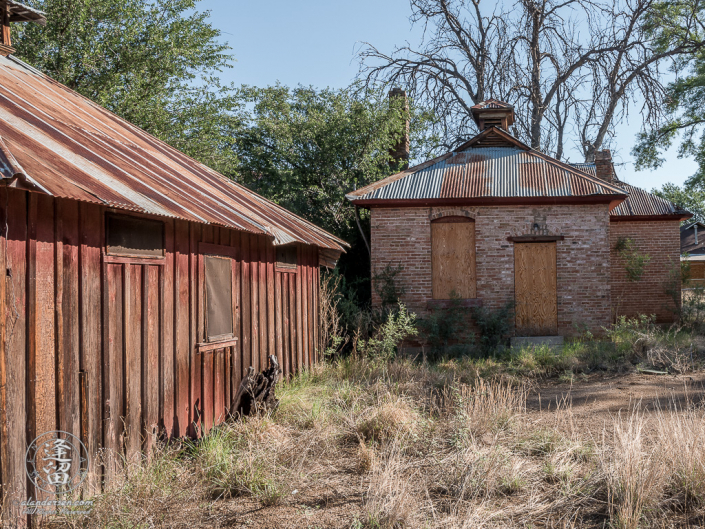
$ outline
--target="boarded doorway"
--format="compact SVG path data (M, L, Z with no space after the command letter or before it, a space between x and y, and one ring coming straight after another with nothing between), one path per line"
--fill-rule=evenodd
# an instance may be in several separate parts
M557 334L556 242L542 242L540 243L515 243L515 270L516 334L522 336L544 336Z

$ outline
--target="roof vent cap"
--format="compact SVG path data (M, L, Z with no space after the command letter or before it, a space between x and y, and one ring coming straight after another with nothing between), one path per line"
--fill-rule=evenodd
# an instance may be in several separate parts
M482 131L491 127L498 127L508 131L510 127L514 124L515 116L513 106L505 102L494 99L489 99L471 107L472 116L481 132Z

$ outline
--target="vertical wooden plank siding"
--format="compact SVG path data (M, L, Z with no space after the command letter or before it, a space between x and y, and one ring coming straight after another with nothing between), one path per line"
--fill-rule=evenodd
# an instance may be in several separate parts
M175 368L175 397L176 403L175 426L174 430L177 437L184 436L188 433L190 409L189 403L190 379L190 368L189 307L189 278L188 269L189 247L188 223L176 220L175 225L175 271L174 282L175 298L174 309L175 357L176 361Z
M159 272L160 320L160 399L159 416L166 436L176 435L175 428L175 364L174 293L175 265L174 242L174 221L165 222L165 247L166 255L164 267L158 267Z
M6 284L7 303L5 312L6 322L5 357L6 361L5 372L6 379L5 390L5 415L6 448L2 451L8 453L2 464L3 492L6 496L4 501L10 506L10 516L19 516L19 509L14 505L13 501L22 501L27 498L25 466L25 453L28 441L26 437L27 411L27 382L28 376L26 360L27 313L26 294L28 233L27 210L27 194L14 192L6 189L6 201L1 205L6 211L7 221Z
M100 252L101 230L95 227L101 225L102 216L98 206L81 203L80 208L80 225L79 229L80 239L79 257L80 275L79 291L81 316L79 337L80 357L80 369L84 375L86 395L85 403L86 409L82 410L81 417L88 423L81 426L86 433L86 437L82 439L89 453L95 453L102 444L101 440L102 412L101 406L102 396L102 379L101 366L103 366L101 332L101 256ZM100 484L100 472L94 465L87 479L89 492L97 492Z
M92 494L115 475L122 460L137 461L142 453L150 454L158 437L200 436L225 419L231 401L247 368L264 369L269 353L277 356L285 377L315 362L318 354L318 249L299 245L297 269L283 269L276 266L276 248L267 236L164 218L164 259L118 258L105 251L105 213L111 210L105 207L6 188L0 191L1 220L7 220L8 231L0 230L0 258L7 270L0 292L4 316L0 324L0 478L6 499L25 499L37 491L27 490L24 456L29 441L48 430L61 429L81 437L93 461L86 487ZM196 344L207 340L203 262L198 249L202 242L228 247L232 263L234 345L198 354ZM97 465L96 454L104 449L103 467Z

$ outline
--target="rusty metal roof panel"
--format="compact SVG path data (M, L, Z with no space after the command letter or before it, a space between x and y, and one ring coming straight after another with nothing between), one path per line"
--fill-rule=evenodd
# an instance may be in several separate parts
M658 216L665 215L667 216L688 214L688 212L667 200L657 196L642 189L620 181L620 186L624 188L628 193L628 197L610 212L611 216L617 217L636 216ZM596 176L596 168L594 163L576 163L571 165L593 176Z
M298 242L339 250L348 245L341 240L185 155L13 57L0 57L0 135L5 146L0 146L0 165L6 168L1 173L11 172L7 161L21 167L28 181L53 196L97 203L117 208L227 227L273 236L275 244Z
M376 199L403 200L451 198L512 197L569 197L595 195L613 195L618 193L613 187L594 178L588 177L566 165L535 152L512 146L502 147L472 147L439 160L416 171L412 169L405 175L362 195L350 196L352 201Z

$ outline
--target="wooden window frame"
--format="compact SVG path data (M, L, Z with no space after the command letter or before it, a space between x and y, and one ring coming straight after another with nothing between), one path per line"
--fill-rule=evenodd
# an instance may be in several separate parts
M196 344L198 353L207 352L220 348L233 346L237 342L236 311L240 309L235 304L236 297L234 294L237 278L235 265L238 259L236 248L228 246L217 245L208 243L199 243L199 270L203 272L199 287L203 295L204 327L203 331L204 341ZM205 276L206 272L205 257L212 257L230 260L231 268L231 316L233 323L232 332L224 334L211 336L208 335L208 320L206 279Z
M473 242L474 246L473 251L474 260L473 265L474 269L473 272L474 290L475 296L470 298L459 298L465 305L469 306L474 304L473 300L477 300L477 247L476 238L475 219L470 217L457 215L448 215L431 220L431 273L432 278L431 285L431 298L429 308L432 306L443 306L443 302L449 301L448 298L435 297L438 295L435 291L434 284L434 275L433 264L434 260L433 253L433 224L444 224L457 223L472 224L473 228Z
M149 264L164 265L166 261L166 233L167 227L165 222L157 219L153 219L142 215L131 215L120 212L106 211L103 218L104 234L104 243L102 249L103 262L117 264ZM161 256L150 256L125 252L116 252L110 249L109 242L110 237L109 228L109 218L136 220L161 224L162 228L162 237Z

